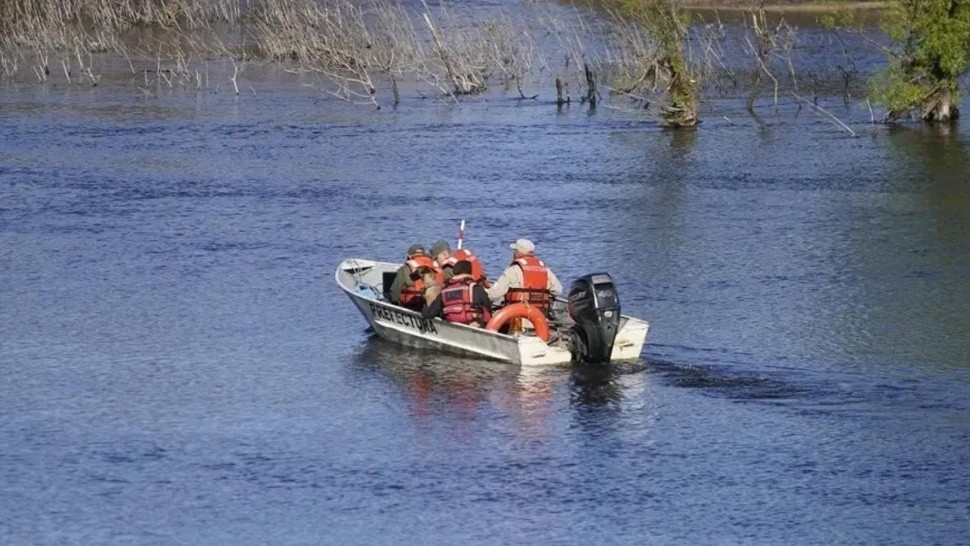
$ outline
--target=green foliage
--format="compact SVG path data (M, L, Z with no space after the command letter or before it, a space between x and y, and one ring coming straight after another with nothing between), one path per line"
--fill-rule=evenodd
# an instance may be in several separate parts
M958 79L970 69L970 0L896 0L887 11L883 22L884 29L897 45L886 71L875 75L870 81L873 98L887 108L890 117L897 117L917 108L925 108L928 103L936 103L939 96L944 93L951 97L955 107L959 100ZM924 119L936 118L932 112L923 111Z
M958 77L967 71L970 54L970 2L963 0L902 0L895 3L888 13L883 27L893 39L904 44L904 53L912 56L915 63L921 66L932 67L947 76Z
M670 0L618 0L617 4L620 10L629 17L639 23L650 32L651 36L656 40L664 52L680 52L686 33L691 21L690 14L679 8Z
M657 64L666 69L670 79L669 92L670 105L664 114L665 122L671 126L691 126L697 124L697 107L699 87L695 76L690 69L683 51L683 47L691 20L691 15L679 7L674 0L616 0L616 4L621 14L645 28L657 45Z
M844 7L837 10L822 15L819 19L819 23L824 27L832 30L857 27L857 20L856 22L855 12Z
M926 95L925 90L919 85L912 82L897 65L893 64L888 68L877 72L869 79L869 95L876 103L882 105L890 112L906 113L922 102Z

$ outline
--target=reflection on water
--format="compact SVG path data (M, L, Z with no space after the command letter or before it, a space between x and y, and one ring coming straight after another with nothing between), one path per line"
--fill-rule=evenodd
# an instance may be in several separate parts
M633 374L644 374L647 369L646 362L642 361L615 363L608 366L598 364L594 365L578 364L573 367L571 374L571 403L578 408L589 407L612 407L617 408L627 403L642 392L638 389L631 389L629 385L624 383L625 378Z
M516 433L528 438L547 436L554 432L563 416L558 412L566 403L573 409L579 424L589 424L589 415L599 415L604 411L644 411L650 399L645 397L646 375L651 366L644 360L614 364L610 366L594 365L523 367L485 360L459 357L403 348L374 336L360 345L354 357L356 370L388 379L407 400L411 416L417 421L446 419L469 423L506 418Z
M559 394L569 377L569 367L523 368L489 360L460 357L404 348L374 336L362 344L355 356L356 367L389 379L408 400L411 414L417 419L438 418L443 416L460 421L473 421L501 416L512 420L520 431L532 435L549 434L551 425L548 420L553 408L552 398Z
M681 161L687 159L690 155L698 135L697 127L684 130L667 130L670 140L670 149L673 161ZM683 169L676 169L679 171L683 171Z
M930 203L948 215L941 219L941 230L950 225L963 226L957 219L957 213L965 220L970 213L970 206L967 202L967 186L969 182L967 175L970 170L970 149L966 136L962 135L953 126L925 127L892 127L888 135L888 141L894 150L891 158L894 168L899 169L904 176L913 178L918 187L926 190L933 199ZM958 232L966 237L966 229Z
M950 130L924 130L901 128L890 131L886 138L893 152L886 159L895 173L896 184L908 193L885 193L875 196L858 215L868 235L851 239L850 253L854 258L853 268L860 279L854 297L850 300L855 317L846 317L859 325L854 330L866 336L851 345L861 351L874 352L890 351L907 359L943 367L964 367L970 364L970 319L964 298L960 297L970 280L970 158L965 140Z

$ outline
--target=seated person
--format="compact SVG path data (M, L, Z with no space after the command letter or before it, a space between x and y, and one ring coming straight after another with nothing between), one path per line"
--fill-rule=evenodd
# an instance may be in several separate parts
M487 279L485 271L483 266L476 256L472 252L465 248L461 248L452 253L449 258L442 262L442 267L445 272L445 278L450 277L454 264L461 260L465 260L471 262L473 280L486 288L490 288L491 284Z
M390 289L391 301L396 304L414 310L420 310L424 304L423 296L428 276L428 271L432 273L431 280L435 271L433 259L425 253L423 245L415 244L409 248L406 261L398 270Z
M429 299L428 303L422 311L423 316L427 318L439 317L451 322L464 324L479 327L484 327L491 317L490 309L491 305L486 290L472 278L472 264L466 260L459 260L452 268L452 275L441 289L439 294L433 296L433 292L426 295Z
M451 255L450 246L445 240L440 240L431 245L431 257L433 258L435 267L443 272L442 283L452 276L451 266L454 264L451 261Z
M509 246L513 253L513 259L509 266L488 290L489 297L494 301L504 300L505 305L520 302L524 302L537 307L545 313L548 309L551 301L562 292L563 288L561 283L554 273L539 259L534 254L535 245L530 240L520 239Z

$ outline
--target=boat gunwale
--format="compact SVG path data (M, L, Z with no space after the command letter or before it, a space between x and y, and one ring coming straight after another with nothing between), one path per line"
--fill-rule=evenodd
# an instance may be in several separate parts
M407 311L420 317L424 318L421 313L398 305L382 299L372 299L364 297L356 293L342 283L339 276L342 271L352 275L353 269L346 269L341 266L349 261L363 261L372 264L366 267L373 268L379 265L389 265L395 268L399 267L393 262L385 262L381 261L357 258L348 258L341 261L336 270L335 275L335 279L337 283L346 293L352 297L368 301L379 303L397 310ZM459 323L451 323L439 317L434 317L435 320L454 326L461 326L468 329L478 331L488 331ZM649 321L621 313L620 317L636 323L641 323L649 327ZM503 338L520 339L508 335L489 331ZM561 298L556 298L557 301L564 302L568 301Z
M334 274L336 283L344 291L380 337L386 337L380 329L388 329L444 347L470 353L480 357L526 365L560 364L570 360L537 362L526 362L525 351L534 351L541 348L548 351L561 352L572 357L571 350L562 346L564 332L556 327L558 339L553 343L547 343L537 336L521 335L510 335L458 323L449 322L440 317L427 318L421 312L403 307L383 299L383 274L397 269L401 266L393 262L385 262L360 258L348 258L341 261ZM375 308L386 309L405 316L430 322L436 330L440 328L444 335L437 332L432 336L424 332L415 332L403 329L383 318L378 323L378 318L374 312ZM470 336L481 341L471 343L497 343L514 347L517 355L507 354L498 355L468 346L456 346L450 337L457 335ZM643 330L642 340L633 343L642 349L651 324L646 320L620 314L622 322L618 332ZM381 282L362 282L364 276L373 276L378 272L381 276ZM367 297L354 288L369 287L376 297ZM637 356L617 357L616 361L635 359ZM532 360L546 354L532 354ZM555 300L566 303L561 297ZM370 309L364 309L365 303Z
M424 317L422 313L393 303L382 299L373 299L365 297L355 292L341 282L339 275L342 271L347 272L351 271L338 266L335 276L335 280L342 290L352 298L370 303L374 303L391 309L395 311L404 312L419 318L426 320L432 320L439 324L445 324L448 326L467 330L478 334L489 335L517 343L524 338L517 337L483 328L478 328L464 324L449 322L440 317L434 317L430 318ZM371 260L366 260L376 264L392 264L392 262L379 262ZM551 346L537 337L535 338L547 346ZM341 263L342 266L347 260L343 260ZM357 260L355 257L348 260Z

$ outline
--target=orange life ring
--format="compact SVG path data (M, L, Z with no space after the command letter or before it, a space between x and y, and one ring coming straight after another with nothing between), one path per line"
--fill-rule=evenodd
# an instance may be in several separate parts
M548 322L542 311L537 307L524 303L520 302L506 306L494 314L486 325L486 329L492 331L497 331L510 320L518 318L526 318L531 322L535 330L537 337L548 343L550 336L550 330Z

